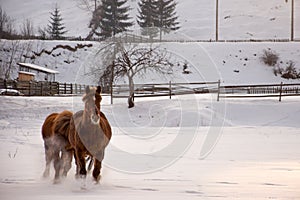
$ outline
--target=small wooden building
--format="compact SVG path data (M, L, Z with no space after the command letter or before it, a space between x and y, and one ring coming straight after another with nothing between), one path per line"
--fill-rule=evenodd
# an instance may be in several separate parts
M35 76L35 73L28 72L22 71L17 72L19 73L18 78L19 81L33 81Z
M18 63L19 67L19 75L18 77L19 81L31 81L35 80L36 74L37 73L45 73L44 80L41 81L55 81L55 75L59 73L59 72L54 70L39 66L34 64L28 63Z

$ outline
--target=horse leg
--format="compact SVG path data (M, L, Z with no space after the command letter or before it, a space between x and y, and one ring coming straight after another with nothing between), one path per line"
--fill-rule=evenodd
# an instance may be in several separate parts
M66 177L68 172L71 168L71 167L73 152L72 150L63 150L62 153L62 176L65 177Z
M96 158L94 161L94 166L93 175L94 179L97 183L99 182L101 178L100 171L102 166L102 162L97 160Z
M98 182L99 182L99 181L101 177L100 172L102 165L102 161L104 157L104 150L102 150L98 152L95 157L96 158L94 162L95 162L94 165L93 176L95 181Z
M45 169L43 175L44 178L49 177L50 171L50 165L53 158L52 157L52 153L50 147L49 149L49 145L47 141L45 141L44 144L45 152L45 156L46 164Z
M54 181L55 179L55 183L59 182L60 175L61 165L62 167L62 162L59 155L60 151L58 150L57 149L54 153L54 164L55 172L55 176Z
M79 167L79 174L81 178L86 178L87 173L86 168L85 153L81 150L76 149L75 154L76 152L76 158L78 166L76 167Z

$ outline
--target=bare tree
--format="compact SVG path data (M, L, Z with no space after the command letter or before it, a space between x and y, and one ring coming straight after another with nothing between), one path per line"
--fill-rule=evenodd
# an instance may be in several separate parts
M79 8L89 12L93 13L100 4L101 1L99 0L75 0L77 1L77 5Z
M46 39L47 37L47 28L43 27L42 29L42 27L38 27L38 34L41 39Z
M33 45L33 41L29 41L31 40L24 42L20 45L19 50L19 57L17 62L26 62L26 61L29 57L30 53L31 55Z
M7 50L7 59L3 66L4 76L5 79L10 79L11 77L11 75L16 65L16 60L17 52L19 48L20 42L17 40L11 42L9 50Z
M30 19L26 19L22 22L24 23L22 24L20 29L21 31L21 35L25 38L29 38L33 36L34 34L34 28L33 23Z
M159 46L153 48L139 45L129 45L125 46L119 45L118 47L110 48L111 49L118 49L114 52L109 52L105 51L104 55L105 59L109 59L106 62L106 67L102 74L100 82L112 82L117 79L121 77L126 77L128 81L129 87L129 95L128 99L129 107L133 107L134 105L132 99L134 92L134 77L138 75L144 75L150 71L161 74L166 74L171 72L174 65L171 61L171 54L166 51L159 48Z
M15 31L13 22L14 20L10 18L2 8L0 5L0 38L8 38L15 34Z
M9 18L4 10L3 11L1 5L0 8L0 32L4 32L5 30L6 23L8 23L9 19Z

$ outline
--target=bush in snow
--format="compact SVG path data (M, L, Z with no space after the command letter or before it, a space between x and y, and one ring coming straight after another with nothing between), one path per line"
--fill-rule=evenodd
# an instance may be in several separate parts
M274 67L273 72L275 75L275 76L279 75L283 78L288 79L299 79L300 77L300 71L297 70L295 66L295 62L293 61L289 61L287 64L289 65L285 68L281 67L278 65Z
M288 65L284 70L281 76L282 78L289 79L296 79L300 78L300 70L299 73L295 67L295 62L293 61L289 61Z
M279 55L275 52L269 49L270 50L265 50L263 51L263 55L260 57L261 61L265 63L266 65L270 66L274 66L276 65L278 60L279 60Z

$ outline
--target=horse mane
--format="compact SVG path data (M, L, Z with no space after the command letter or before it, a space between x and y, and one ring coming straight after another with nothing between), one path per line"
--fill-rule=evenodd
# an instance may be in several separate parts
M96 107L100 110L100 102L102 101L102 97L100 93L101 93L101 88L99 85L96 90L95 97L95 103Z

